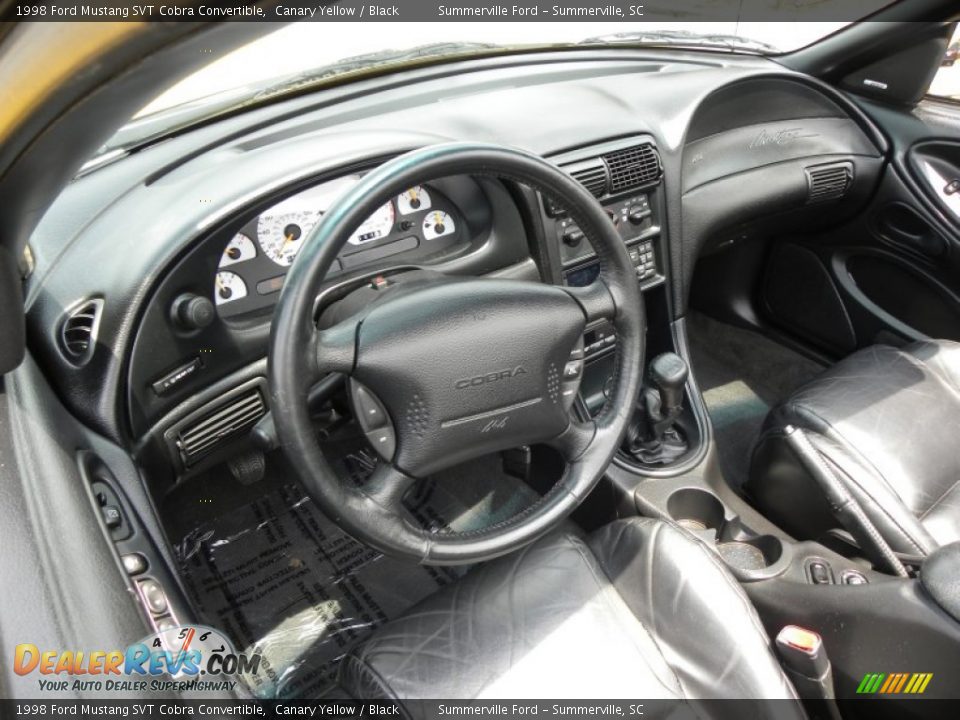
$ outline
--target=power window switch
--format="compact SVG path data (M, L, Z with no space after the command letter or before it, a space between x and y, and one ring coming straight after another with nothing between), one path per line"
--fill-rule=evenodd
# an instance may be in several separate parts
M145 579L140 582L139 587L144 603L153 615L161 615L167 612L169 605L165 593L159 583L152 579Z
M826 562L819 560L815 560L808 565L811 582L818 585L833 584L832 572Z
M125 570L130 576L138 575L147 570L147 559L141 554L136 552L132 552L121 555L121 560Z

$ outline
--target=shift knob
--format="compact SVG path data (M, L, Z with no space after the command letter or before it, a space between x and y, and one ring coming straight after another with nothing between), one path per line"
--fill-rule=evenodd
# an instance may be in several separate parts
M678 354L668 352L660 355L653 359L649 366L649 374L651 382L658 389L664 416L670 411L681 407L684 395L684 388L689 372L687 364Z

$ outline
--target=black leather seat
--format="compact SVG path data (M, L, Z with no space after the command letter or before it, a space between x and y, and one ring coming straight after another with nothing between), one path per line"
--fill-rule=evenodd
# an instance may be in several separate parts
M474 569L463 579L424 601L403 617L380 628L370 640L346 656L340 667L340 685L356 698L658 698L695 700L710 698L781 698L792 702L768 704L752 710L782 717L804 717L794 690L782 671L751 603L717 557L682 529L661 521L637 518L613 523L585 539L568 530L552 534L518 552Z
M823 494L784 441L784 428L789 425L802 428L815 448L857 500L893 550L910 556L924 556L941 545L960 539L960 344L944 340L913 343L902 349L879 345L854 353L799 390L768 416L753 456L747 492L767 515L796 537L816 539L839 527Z

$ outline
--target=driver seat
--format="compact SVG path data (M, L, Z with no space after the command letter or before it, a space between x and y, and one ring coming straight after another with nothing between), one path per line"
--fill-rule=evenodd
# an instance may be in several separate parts
M693 704L702 699L785 699L793 702L758 704L753 710L783 718L805 717L795 691L782 671L757 614L740 586L713 553L680 527L661 520L634 518L609 524L586 538L565 527L514 553L475 568L462 579L425 600L403 616L379 628L370 639L350 652L340 664L340 687L356 698L416 699L421 698L633 698L685 700ZM710 708L697 707L707 717Z

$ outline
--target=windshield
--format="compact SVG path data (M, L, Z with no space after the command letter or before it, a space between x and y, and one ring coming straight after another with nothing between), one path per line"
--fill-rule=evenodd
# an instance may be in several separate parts
M287 25L224 56L182 80L141 109L127 125L123 126L84 168L89 170L129 150L211 117L324 82L370 71L444 58L481 56L533 48L635 46L689 47L718 52L773 54L804 47L848 25L850 21L814 22L449 22L303 22ZM852 0L861 17L886 4L891 0ZM784 4L784 19L797 18L797 5L792 2ZM817 8L839 0L816 0Z

